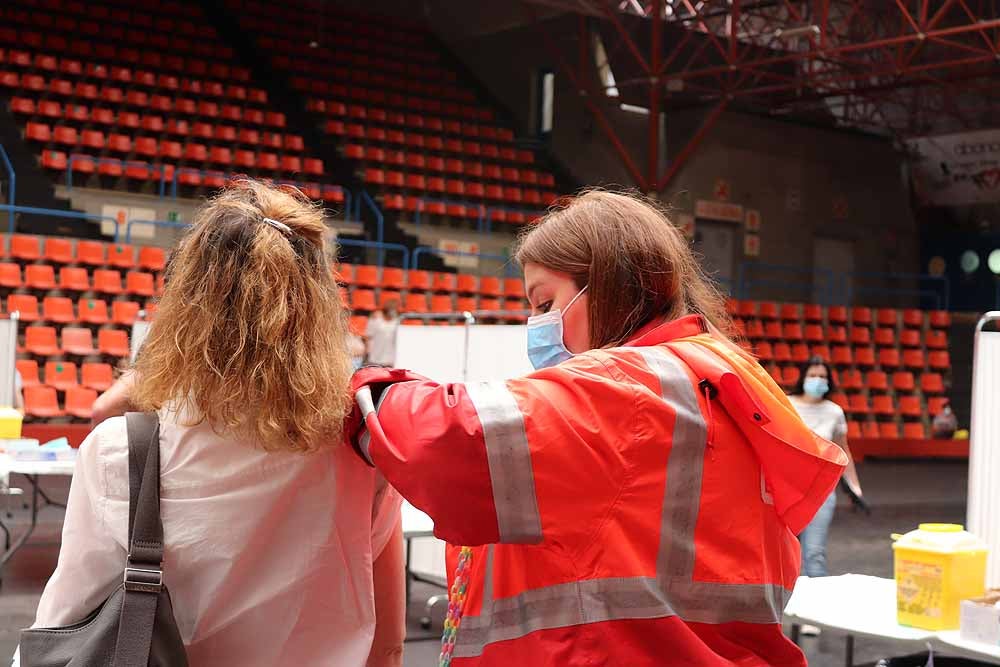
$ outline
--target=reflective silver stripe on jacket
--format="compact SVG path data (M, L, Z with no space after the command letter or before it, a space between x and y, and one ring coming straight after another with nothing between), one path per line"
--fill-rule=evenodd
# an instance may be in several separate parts
M455 657L476 657L493 642L517 639L535 631L616 620L649 619L677 616L685 621L717 624L731 622L769 624L778 622L791 591L778 584L749 584L698 582L693 579L695 560L695 531L699 510L707 431L697 395L682 362L664 349L654 347L636 349L660 382L660 394L676 414L662 510L660 544L655 577L631 577L585 580L527 590L513 597L493 599L493 546L488 547L482 615L465 617L462 621L454 653Z
M464 385L482 425L501 543L536 543L542 540L541 521L537 503L532 465L523 416L512 394L504 382L477 382Z

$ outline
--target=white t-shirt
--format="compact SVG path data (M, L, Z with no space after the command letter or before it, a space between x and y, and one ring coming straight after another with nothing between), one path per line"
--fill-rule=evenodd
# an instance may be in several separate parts
M366 335L368 342L368 359L369 363L386 366L394 366L396 355L396 335L399 323L399 318L387 319L377 312L370 317L367 324Z
M400 498L393 489L379 484L376 471L363 463L350 446L341 445L306 455L287 452L264 452L237 438L214 433L209 425L183 426L176 417L161 415L161 510L165 540L164 577L191 666L239 665L243 667L364 667L376 628L372 566L400 520ZM92 432L81 447L71 487L57 568L42 594L34 627L62 626L83 619L120 585L126 559L129 492L127 435L124 416L105 421Z
M846 437L847 429L846 417L842 408L831 400L823 400L816 403L808 402L796 396L789 396L790 400L805 424L820 437L832 441Z

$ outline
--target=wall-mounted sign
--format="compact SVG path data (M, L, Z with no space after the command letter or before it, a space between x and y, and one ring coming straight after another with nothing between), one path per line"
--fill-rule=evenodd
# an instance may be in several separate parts
M760 239L759 235L749 233L744 235L744 255L748 257L758 257L760 253Z
M155 210L146 208L119 206L105 203L102 207L101 215L108 218L114 218L115 222L108 220L101 220L101 233L106 236L114 236L117 228L122 238L126 235L128 221L141 220L153 221L157 219ZM131 238L150 239L155 237L156 228L151 225L134 225L129 229Z
M720 178L716 182L713 191L713 195L716 200L725 202L729 201L731 194L731 187L728 180Z
M838 220L846 220L849 216L849 207L847 197L842 195L840 195L833 198L832 203L832 211L831 211L833 219Z
M442 251L442 259L446 265L457 268L476 268L479 264L479 259L477 255L480 251L478 243L472 242L447 239L441 239L438 243L438 249Z
M761 222L760 211L752 209L746 209L744 221L746 231L755 233L760 231Z
M699 218L739 223L743 223L744 211L741 205L724 202L708 200L697 200L695 204L695 217Z
M1000 129L991 129L980 131L919 138L907 142L912 185L919 198L925 202L946 206L1000 202Z

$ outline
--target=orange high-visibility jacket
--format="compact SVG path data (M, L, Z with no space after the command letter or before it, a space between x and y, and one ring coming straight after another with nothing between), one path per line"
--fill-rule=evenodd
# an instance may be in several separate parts
M436 535L454 545L475 546L464 617L458 632L452 665L508 667L806 665L802 652L781 634L781 614L799 573L798 535L836 484L846 462L844 451L810 432L770 377L748 354L710 329L702 317L692 316L653 327L624 347L587 352L556 366L511 381L444 385L387 370L361 371L354 383L367 426L357 443L360 450L408 500L434 518Z

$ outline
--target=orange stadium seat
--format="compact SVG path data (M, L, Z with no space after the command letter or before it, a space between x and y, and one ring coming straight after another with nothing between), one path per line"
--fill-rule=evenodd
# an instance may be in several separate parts
M37 361L29 359L18 359L16 362L16 370L21 375L22 387L35 386L41 384L39 376L39 367Z
M378 267L373 265L360 265L356 267L353 282L357 286L374 288L379 286Z
M141 308L139 303L128 301L114 301L111 305L111 323L119 325L130 326L137 320L139 312Z
M928 364L931 369L938 370L945 370L950 368L950 357L948 351L938 350L928 352Z
M0 287L11 289L16 289L22 287L23 283L20 264L4 262L0 264Z
M898 404L900 416L911 418L920 418L923 413L920 400L917 396L909 395L899 396Z
M947 336L946 332L939 330L928 330L924 335L924 341L927 348L934 350L942 350L947 348Z
M122 280L121 274L118 270L97 269L93 272L94 290L97 292L106 294L117 295L123 293Z
M404 308L406 312L419 314L428 312L428 305L427 296L422 293L411 293L406 296Z
M431 296L431 313L449 313L454 311L451 295L436 295Z
M797 364L803 363L809 360L812 356L808 346L802 343L796 343L791 345L791 357L793 362Z
M941 375L937 373L923 373L920 377L920 383L921 391L925 394L943 394L945 391L943 380Z
M896 328L898 321L898 311L890 308L879 308L876 312L876 321L879 327L885 327Z
M77 368L75 363L64 361L48 361L45 366L45 384L60 391L64 391L70 387L77 386L78 382Z
M942 412L945 405L950 401L945 397L938 396L934 397L928 397L927 402L928 414L932 417L936 416Z
M764 334L762 335L769 340L782 340L784 336L782 326L780 322L776 320L763 321Z
M847 320L847 309L843 306L829 306L827 313L827 319L830 324L846 324Z
M80 385L101 392L106 391L114 383L113 369L110 364L102 363L83 363L81 367L81 378Z
M448 272L434 272L432 275L432 287L435 292L454 292L457 285L456 274Z
M798 381L800 377L800 371L798 367L792 366L785 366L782 371L782 385L785 387L793 387Z
M871 308L865 307L855 307L851 309L851 321L854 326L871 326L873 321Z
M897 342L897 336L895 330L887 327L880 327L875 330L874 340L875 344L881 347L894 347Z
M805 304L803 308L803 314L804 318L807 322L818 323L822 322L823 318L823 310L821 306L817 304Z
M909 308L902 311L902 322L904 327L918 329L923 328L924 320L924 312L918 309Z
M772 346L769 342L761 341L754 345L754 352L760 361L772 361L774 358Z
M59 324L66 324L76 321L72 300L66 297L44 297L42 304L42 320Z
M791 323L786 323L782 329L782 333L785 340L792 341L799 341L803 340L803 333L801 324L797 322L793 322Z
M738 307L738 313L741 317L748 318L754 318L757 314L757 303L753 301L740 301Z
M85 292L90 290L90 280L86 269L78 267L64 267L60 269L59 278L59 285L61 289L70 291L81 292Z
M369 289L356 289L351 292L350 299L350 305L353 310L360 311L371 312L377 310L375 295L374 291Z
M866 327L853 326L850 331L850 342L856 346L859 345L868 345L871 341L871 330Z
M853 362L853 357L851 349L846 346L834 346L831 351L831 359L834 365L841 366L850 366Z
M765 338L765 332L763 323L759 320L754 319L747 321L746 328L748 338L756 340Z
M859 422L851 420L852 421L848 421L847 434L848 440L853 440L861 438L862 436L861 424Z
M893 373L892 379L893 389L898 392L913 392L915 389L915 381L912 373L905 371L898 371Z
M808 342L821 343L827 340L824 334L822 326L818 324L807 324L804 328L804 339Z
M519 278L505 278L503 282L503 295L507 297L520 299L525 297L524 281Z
M470 274L458 274L456 289L459 294L476 294L478 290L478 285L477 276Z
M881 438L878 423L871 421L865 421L862 425L863 438Z
M780 319L787 321L799 321L801 318L801 312L802 304L796 303L783 303L780 307Z
M41 257L41 246L39 237L15 234L10 237L10 242L9 257L26 262L38 261Z
M81 240L77 242L77 261L82 264L93 266L102 266L106 264L107 248L106 244L98 241Z
M407 274L407 283L409 291L427 291L430 289L431 281L429 272L422 270L410 270Z
M48 386L41 385L37 386L24 388L24 394L25 412L27 416L33 417L46 418L62 416L64 413L59 407L56 389Z
M848 339L846 329L844 326L830 326L827 330L826 335L826 339L830 344L841 343L846 343Z
M854 349L854 356L855 364L862 367L870 367L875 366L875 356L874 349L870 347L860 347Z
M403 289L405 286L405 274L404 269L392 267L384 267L382 271L382 279L381 281L382 287L386 288Z
M895 414L895 409L892 396L886 395L876 395L872 397L872 413L877 415L886 416L891 416Z
M478 307L477 302L477 298L472 296L468 296L466 297L458 297L456 300L455 310L458 312L472 311L476 311Z
M894 348L883 348L878 351L878 362L881 367L892 369L900 367L900 354L898 350Z
M889 389L887 374L881 371L869 371L866 377L865 383L869 391L885 392Z
M921 334L919 331L912 329L902 329L899 335L899 342L902 347L907 348L915 348L921 346Z
M109 266L128 269L135 266L135 250L132 245L118 244L110 244L108 248L107 262Z
M154 295L155 291L153 274L149 273L134 271L129 271L126 275L125 291L131 295L150 297Z
M898 439L900 435L898 424L894 422L884 422L878 424L879 433L879 437L887 439Z
M119 329L101 329L98 333L98 350L103 354L116 357L127 357L130 353L129 341L127 332Z
M97 390L78 386L66 389L65 402L65 412L70 415L82 419L91 419L93 412L92 407L98 396Z
M831 352L829 346L825 345L813 345L810 349L812 356L820 358L827 362L831 362Z
M905 422L903 425L903 438L910 439L926 439L927 437L926 427L923 423L918 421L919 422Z
M7 299L7 312L11 314L18 311L20 321L31 322L37 321L40 317L38 299L34 295L20 294L10 294Z
M57 287L56 278L53 266L48 264L37 264L25 266L24 282L26 287L37 290L53 290Z
M791 363L792 360L791 355L791 349L788 343L780 342L773 345L773 350L774 360L779 363Z
M849 412L858 415L866 415L871 412L867 397L863 394L853 394L849 396Z
M161 248L149 246L144 246L139 249L137 266L141 269L154 272L162 271L165 267L166 263L166 252Z
M846 369L840 373L840 380L839 385L841 389L852 392L859 391L864 387L861 370L853 369Z
M778 319L779 313L777 304L773 302L760 302L758 305L758 309L757 313L760 318L765 320L772 319Z
M929 327L937 329L944 329L949 327L951 323L951 317L949 311L943 311L937 310L929 312Z
M108 323L108 309L106 301L99 299L80 299L77 304L78 320L83 323L95 325L102 325Z
M926 354L923 349L904 349L902 355L903 367L914 369L923 369L926 365Z
M27 353L39 356L54 356L62 352L57 341L56 328L48 326L30 326L25 328L24 332L25 350Z
M62 347L65 353L76 356L85 356L95 354L96 350L93 343L93 336L92 332L89 328L75 327L65 327L62 331L61 335Z

